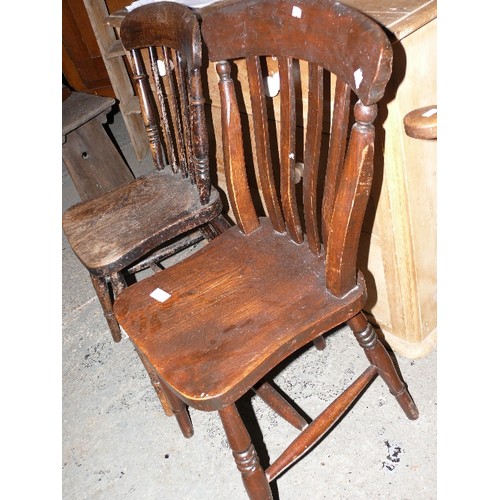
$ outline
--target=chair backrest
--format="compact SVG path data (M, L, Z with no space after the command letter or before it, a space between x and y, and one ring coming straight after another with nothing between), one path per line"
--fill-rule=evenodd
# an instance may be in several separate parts
M326 287L336 296L343 296L357 285L356 259L361 228L372 180L374 144L374 128L372 123L377 113L377 101L382 97L392 69L392 49L388 38L376 23L356 10L331 0L235 0L202 8L202 36L208 47L209 59L215 63L219 77L224 155L229 198L240 230L248 235L259 227L259 217L249 188L247 170L249 154L245 154L244 130L252 130L253 157L263 205L276 231L287 234L298 244L307 242L311 251L326 260ZM249 127L241 127L240 100L232 78L232 60L245 59L246 67L238 65L238 80L247 79L241 86L249 90L252 120ZM266 80L270 75L269 67L277 59L280 90L273 103L266 95ZM302 198L294 181L297 164L303 164ZM280 116L279 124L270 119L270 112ZM357 96L358 102L351 107L351 92Z
M168 163L175 173L179 172L198 185L202 205L210 199L210 188L207 137L200 69L202 60L201 39L198 20L193 12L185 6L171 2L159 2L144 5L133 10L127 14L120 27L120 38L125 49L129 52L133 75L155 167L162 171Z

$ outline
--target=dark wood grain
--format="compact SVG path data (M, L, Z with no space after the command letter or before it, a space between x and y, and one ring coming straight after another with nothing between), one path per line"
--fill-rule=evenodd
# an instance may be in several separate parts
M92 200L73 206L63 214L63 228L72 249L90 273L102 308L115 341L121 338L120 327L113 312L112 305L116 297L127 285L125 276L149 267L159 271L158 263L199 238L194 238L189 233L198 228L206 239L213 238L228 228L229 224L222 216L222 204L218 192L210 186L207 133L200 79L201 55L201 39L198 20L188 8L174 3L162 2L136 9L125 16L121 26L121 35L129 56L132 72L154 163L158 171L133 180L133 176ZM109 157L108 167L111 172L115 164L119 167L117 161ZM64 103L72 100L73 94Z
M241 130L241 121L234 88L234 84L230 76L230 65L226 62L218 62L217 71L220 77L219 87L221 96L221 105L222 129L225 167L226 181L230 200L238 225L244 233L249 234L259 227L259 221L251 198L246 171Z
M298 211L294 181L294 171L296 160L296 128L295 87L293 69L293 58L279 57L279 66L281 105L280 109L281 113L280 142L280 170L281 196L284 215L287 229L292 239L297 243L303 242L303 235Z
M379 374L410 419L419 416L415 406L390 357L361 312L367 298L363 275L357 268L358 245L372 180L377 101L382 97L391 72L392 52L387 36L372 20L352 9L330 0L229 0L199 10L203 34L211 61L215 63L219 79L223 151L228 192L237 225L222 233L193 255L121 292L113 310L138 351L145 356L167 391L186 404L203 411L218 411L249 499L272 498L270 482L309 451L355 403L372 379ZM267 380L278 365L311 341L324 348L324 333L347 322L370 363L364 372L307 426L296 410ZM264 473L249 433L236 409L237 400L252 389L275 411L302 432ZM276 103L264 94L262 59L269 56L278 58L280 88ZM245 127L239 106L241 88L250 88L253 126ZM251 175L258 179L269 216L258 217L259 209L247 182ZM277 108L280 113L279 133L271 141L268 112ZM295 185L295 169L301 158L305 162L303 184ZM234 58L246 62L247 74L235 72ZM309 81L300 82L300 63L308 65ZM164 302L153 298L158 289L170 294ZM353 109L350 105L351 93L358 97ZM274 183L274 172L279 171L279 186ZM303 98L307 101L307 113L304 117ZM246 151L248 145L257 151Z
M267 107L266 108L265 94L262 75L262 71L259 57L254 56L246 59L254 127L258 172L265 205L270 218L277 232L285 232L285 225L276 189L272 165Z
M310 250L319 255L321 249L321 243L318 225L318 173L321 147L323 114L323 70L315 64L309 64L308 101L309 105L308 110L307 126L304 159L304 194L305 230L307 234Z
M361 308L365 300L363 280L346 298L338 299L326 290L324 259L310 252L307 244L297 245L288 235L277 233L268 219L261 219L261 226L248 236L233 227L185 260L125 290L115 303L115 313L137 348L146 354L161 377L189 404L199 409L214 410L240 396L260 380L268 370L294 351L335 326L349 320L353 308ZM165 303L160 303L149 296L158 287L172 295ZM203 391L198 387L202 377Z

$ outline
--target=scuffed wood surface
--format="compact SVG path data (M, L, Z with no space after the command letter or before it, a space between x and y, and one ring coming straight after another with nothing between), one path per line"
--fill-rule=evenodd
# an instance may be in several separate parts
M157 371L175 389L180 387L189 403L201 409L210 410L223 403L219 397L234 399L237 392L248 390L273 366L302 345L348 319L354 310L361 308L365 298L363 281L346 297L339 299L326 291L324 260L310 252L307 242L297 246L287 235L276 233L267 219L261 219L261 226L250 235L244 235L234 226L185 260L127 289L119 296L115 305L115 314L138 348L147 355ZM157 287L172 295L163 304L149 296ZM196 393L200 378L204 380L205 394Z
M63 216L63 228L70 244L81 261L96 274L101 270L106 273L121 270L157 246L182 233L208 222L220 213L221 205L217 191L213 190L209 204L201 205L197 188L184 178L167 170L142 177L97 199L71 207ZM143 214L148 214L147 220Z

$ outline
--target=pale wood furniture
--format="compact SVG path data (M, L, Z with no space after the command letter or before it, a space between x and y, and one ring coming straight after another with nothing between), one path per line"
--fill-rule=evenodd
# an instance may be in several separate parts
M104 129L103 125L107 120L107 115L114 103L114 99L78 92L70 92L62 104L62 158L82 201L86 201L100 196L133 180L133 175Z
M196 30L189 41L176 39L174 29L180 15L177 4L171 4L157 20L164 34L154 37L154 24L133 14L129 20L123 35L125 46L132 54L134 78L136 82L142 111L143 126L146 130L156 171L141 177L95 199L74 205L63 214L63 228L72 249L89 272L114 340L121 341L121 331L112 310L112 303L117 294L132 281L135 273L148 267L156 271L160 269L159 263L167 257L203 238L211 239L230 226L221 214L222 206L218 191L211 188L209 175L205 115L200 76L201 56L201 41ZM159 60L167 70L160 75Z
M387 36L373 21L352 8L326 0L239 0L215 4L201 11L203 37L219 78L221 136L228 193L237 226L230 228L191 256L121 292L113 311L147 366L155 376L186 438L194 433L186 407L218 412L249 498L262 500L272 498L270 483L319 441L350 407L376 375L380 375L409 419L418 418L418 411L384 347L362 312L367 296L363 275L357 268L358 244L373 177L377 108L391 74L392 48ZM268 373L308 343L347 321L369 362L365 371L313 421L307 422L267 382ZM252 388L301 432L265 472L235 403ZM268 121L269 100L265 95L265 56L275 56L280 78L280 123ZM261 199L269 216L259 216L263 210L255 203L248 181L254 174L259 180ZM252 113L250 127L238 105L245 87L249 89ZM155 20L164 3L155 3L136 9L137 16ZM303 181L299 187L294 181L297 161L303 163ZM306 69L306 79L300 79L299 58ZM243 60L244 73L231 62L235 59Z

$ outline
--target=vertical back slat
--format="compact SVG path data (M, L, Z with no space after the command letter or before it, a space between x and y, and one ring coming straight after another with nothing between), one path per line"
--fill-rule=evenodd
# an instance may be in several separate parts
M220 78L219 87L221 102L222 134L225 170L228 193L236 220L243 233L248 234L257 229L260 225L252 200L247 178L242 136L241 120L236 98L233 82L230 75L230 64L226 61L220 61L216 67Z
M264 203L275 230L282 233L286 230L276 190L272 166L269 131L267 108L266 107L264 86L262 76L262 71L259 57L247 57L246 62L253 118L255 144L257 163L257 172L259 179Z
M332 118L329 149L325 182L325 187L322 206L323 242L326 248L328 236L328 232L325 226L329 225L332 217L340 169L344 160L348 130L349 120L350 94L351 90L349 86L337 77L335 86L334 107Z
M294 179L294 174L296 159L296 120L295 93L293 73L293 59L289 57L278 57L280 84L280 94L281 98L280 109L281 120L280 121L280 174L281 196L284 215L288 231L292 239L297 243L302 243L303 237L297 206Z
M195 176L194 165L192 161L192 146L189 119L189 106L187 90L188 81L186 81L185 64L182 60L181 53L175 52L174 67L176 75L180 105L180 112L181 116L183 141L187 165L187 170L193 183L195 182Z
M309 246L312 252L318 254L320 253L321 247L318 224L318 201L317 197L318 185L318 176L322 131L323 109L323 69L316 64L309 63L308 68L308 111L306 137L304 159L303 187L305 227Z
M200 194L200 200L201 204L205 204L209 201L211 189L209 167L208 144L208 138L205 114L205 100L203 95L202 80L201 73L199 68L195 68L190 76L191 80L190 85L190 96L189 100L191 113L190 116L192 144L192 160L195 171L194 177Z
M160 127L154 98L149 83L149 77L147 73L140 49L135 49L131 51L131 58L133 77L137 85L137 91L142 112L144 122L149 142L153 161L156 169L161 170L165 168L161 138L161 127Z
M326 279L328 288L335 296L342 297L357 285L357 252L362 225L371 187L373 172L374 140L374 127L371 123L376 115L377 105L363 106L359 100L357 104L358 112L357 120L352 128L343 173L339 180L335 203L331 219L326 223L326 229L329 233L326 254Z
M187 177L187 172L186 157L184 149L182 134L182 128L179 108L176 97L176 83L174 79L174 74L173 70L175 57L172 57L172 50L163 47L163 53L164 57L166 74L164 80L167 91L167 96L172 122L177 153L181 171Z
M161 83L161 79L159 74L157 49L153 47L148 47L148 53L150 66L156 91L155 94L158 101L159 111L161 114L161 120L163 124L164 138L164 142L167 152L167 162L169 162L174 172L177 172L177 163L175 159L176 158L170 127L165 104L165 94Z

